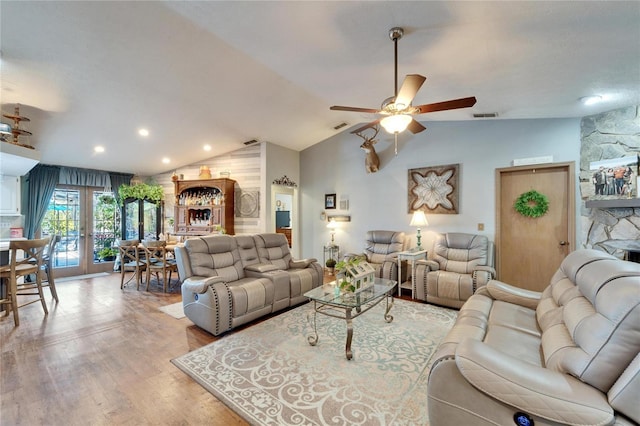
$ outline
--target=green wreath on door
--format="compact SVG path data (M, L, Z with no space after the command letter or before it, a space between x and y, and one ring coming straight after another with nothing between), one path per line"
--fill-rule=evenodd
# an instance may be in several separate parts
M514 208L517 212L526 217L538 218L547 213L549 206L548 198L544 195L535 190L531 190L520 195L515 201Z

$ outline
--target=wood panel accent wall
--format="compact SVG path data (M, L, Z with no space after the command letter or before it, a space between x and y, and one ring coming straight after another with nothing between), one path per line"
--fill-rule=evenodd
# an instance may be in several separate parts
M198 179L200 166L205 165L209 167L213 178L217 178L222 171L230 171L229 178L236 181L236 191L258 191L261 195L260 200L265 199L262 195L266 188L265 183L261 181L262 171L261 144L257 144L215 157L175 169L176 174L183 174L185 179ZM163 187L165 195L165 215L164 232L172 232L173 227L169 226L166 219L173 216L174 208L174 182L170 179L175 170L171 170L165 173L151 177ZM265 232L264 208L260 208L259 218L248 218L234 217L234 228L236 234L249 234ZM237 201L241 197L235 197Z

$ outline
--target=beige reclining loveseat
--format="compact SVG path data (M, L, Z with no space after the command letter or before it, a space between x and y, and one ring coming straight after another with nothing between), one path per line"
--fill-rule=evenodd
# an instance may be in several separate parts
M292 258L286 238L283 234L269 233L245 236L214 235L186 240L184 247L176 247L176 256L182 287L183 308L186 316L197 325L215 335L222 333L263 316L306 301L304 293L323 284L323 269L315 259L296 260Z
M440 345L435 355L428 382L428 407L431 426L448 425L631 425L640 423L640 264L619 260L603 252L592 250L579 250L569 254L553 277L549 286L541 293L516 288L495 280L478 290L461 308L456 323Z

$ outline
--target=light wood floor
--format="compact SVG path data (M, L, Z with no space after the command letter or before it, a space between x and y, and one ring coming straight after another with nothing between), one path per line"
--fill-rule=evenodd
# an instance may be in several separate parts
M0 425L143 425L152 424L175 425L244 425L248 424L193 380L171 364L170 360L218 339L193 325L187 318L178 320L158 310L160 306L180 302L180 293L164 294L157 290L149 292L135 290L135 286L121 291L119 273L104 277L57 283L60 304L56 304L45 287L49 315L45 316L39 303L20 308L21 326L14 327L12 316L0 316Z
M178 320L158 310L159 306L171 304L181 300L180 294L163 294L157 291L136 291L135 286L120 291L120 275L57 283L60 304L56 303L45 288L49 314L45 317L40 303L20 308L21 325L15 328L12 316L0 316L0 425L145 425L150 424L183 425L243 425L248 424L189 377L171 364L169 360L218 339L195 326L186 318Z

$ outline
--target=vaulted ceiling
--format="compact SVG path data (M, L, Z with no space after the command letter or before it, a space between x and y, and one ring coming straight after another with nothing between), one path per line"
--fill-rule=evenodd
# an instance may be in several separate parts
M414 101L415 105L475 95L479 101L473 108L420 115L418 121L472 120L474 113L498 113L499 119L563 117L579 117L640 103L640 1L486 2L378 2L360 1L328 2L227 2L223 1L155 2L17 2L3 0L0 4L0 93L3 113L10 113L19 102L22 115L32 118L25 128L34 133L28 142L41 152L43 163L152 175L238 149L248 140L266 141L296 150L305 149L355 125L376 118L370 114L330 111L331 104L378 108L383 99L393 95L393 44L387 32L396 25L406 30L399 44L399 78L412 72L428 77ZM603 96L603 102L586 108L577 99L594 94ZM137 134L139 128L149 129L147 138ZM104 146L104 153L93 152L96 145ZM342 122L349 125L337 131L333 127Z

